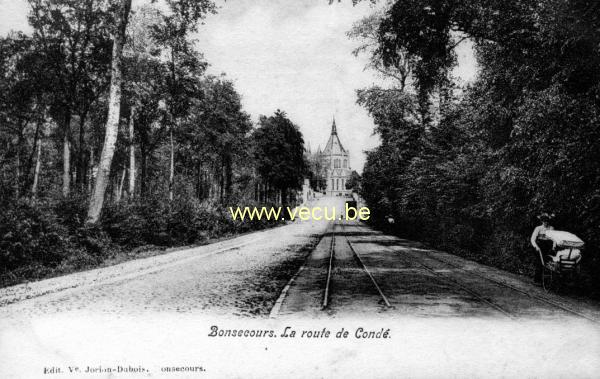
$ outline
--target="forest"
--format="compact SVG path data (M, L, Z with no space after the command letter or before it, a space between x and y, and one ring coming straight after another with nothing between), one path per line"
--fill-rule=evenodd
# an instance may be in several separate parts
M600 117L600 2L585 0L395 0L382 10L356 23L348 35L361 43L354 53L369 57L369 66L383 77L386 84L357 90L357 100L374 118L381 145L369 152L362 178L362 194L380 226L406 237L425 242L437 248L519 273L531 274L536 256L529 242L532 231L539 222L535 217L543 212L555 213L554 228L578 234L585 242L582 290L596 297L600 296ZM465 86L452 74L457 62L457 49L464 43L472 44L477 64L477 77Z
M228 205L291 204L305 174L304 141L298 127L280 109L254 123L242 107L241 98L230 78L206 74L208 64L192 39L205 17L218 11L210 0L168 0L158 4L153 1L134 9L130 0L28 0L30 33L12 32L0 38L0 207L0 287L133 258L151 249L205 243L220 237L267 227L275 221L233 222L226 211Z

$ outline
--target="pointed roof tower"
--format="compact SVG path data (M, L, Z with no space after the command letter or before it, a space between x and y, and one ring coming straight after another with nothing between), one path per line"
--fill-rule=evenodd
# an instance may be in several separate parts
M335 120L335 116L333 116L332 129L331 134L334 135L334 134L337 135L337 130Z
M341 143L337 134L337 127L335 122L335 118L333 118L331 129L331 134L324 150L323 149L323 154L328 155L338 155L347 154L347 151L343 147Z

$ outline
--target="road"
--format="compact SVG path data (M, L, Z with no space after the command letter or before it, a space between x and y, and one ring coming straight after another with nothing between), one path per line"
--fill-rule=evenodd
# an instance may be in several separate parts
M126 262L117 265L7 288L0 289L0 319L20 319L52 314L116 314L130 316L154 312L246 316L268 315L281 289L305 259L327 227L326 223L305 223L294 223L249 234L217 243Z
M559 319L571 317L594 321L600 320L600 307L594 303L562 297L553 293L546 293L527 278L482 265L445 253L424 248L421 244L382 234L359 222L311 222L305 221L257 232L217 243L127 262L118 265L17 286L0 290L0 319L16 320L41 315L82 313L132 315L155 312L277 318L296 317L323 318L358 317L453 317Z
M592 302L568 298L546 292L528 278L513 274L442 252L425 248L421 244L380 233L363 224L352 222L339 222L330 227L321 241L307 258L299 272L288 284L271 313L272 317L302 317L319 318L342 317L417 317L463 317L547 320L564 320L572 317L593 322L600 322L600 307Z

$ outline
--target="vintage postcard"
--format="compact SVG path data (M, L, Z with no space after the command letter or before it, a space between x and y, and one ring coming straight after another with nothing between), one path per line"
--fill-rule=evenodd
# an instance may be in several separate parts
M594 1L338 0L0 0L0 378L596 378L600 375L600 4Z

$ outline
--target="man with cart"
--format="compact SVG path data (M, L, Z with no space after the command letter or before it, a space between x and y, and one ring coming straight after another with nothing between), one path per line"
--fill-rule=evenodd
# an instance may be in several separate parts
M535 250L535 255L536 269L534 279L536 283L542 283L542 275L546 257L552 252L553 242L547 237L546 232L550 230L554 230L554 228L550 223L554 216L554 214L543 213L538 216L538 218L542 223L536 227L532 233L530 241Z
M571 277L579 272L579 263L581 259L581 250L584 246L584 242L574 234L564 231L556 231L551 224L555 214L542 213L538 218L542 223L534 229L530 241L536 252L535 262L536 266L534 281L538 283L542 283L546 289L544 281L546 276L544 272L548 270L550 278L557 275L559 276L565 273L571 274Z

